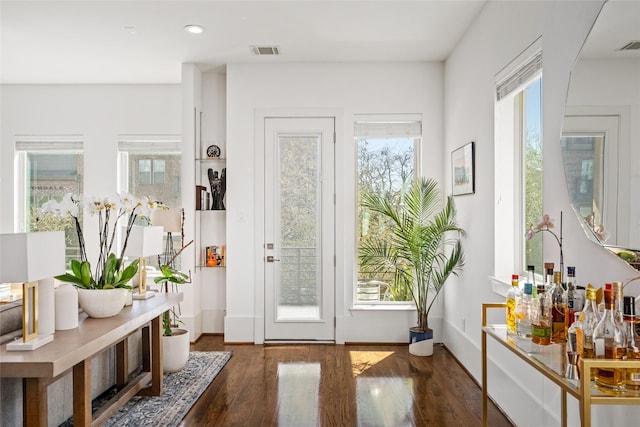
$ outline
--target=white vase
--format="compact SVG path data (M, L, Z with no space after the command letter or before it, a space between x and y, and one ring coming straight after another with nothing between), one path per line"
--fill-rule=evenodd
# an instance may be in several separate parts
M80 307L86 312L89 317L96 318L103 318L115 316L123 309L127 296L128 290L123 288L109 289L88 289L78 288L78 298Z
M176 372L184 368L188 360L189 354L189 332L184 329L172 329L172 335L170 336L163 335L162 339L163 341L163 370L165 373Z
M70 284L62 284L55 289L55 330L67 330L77 328L79 323L78 314L78 293L75 286Z

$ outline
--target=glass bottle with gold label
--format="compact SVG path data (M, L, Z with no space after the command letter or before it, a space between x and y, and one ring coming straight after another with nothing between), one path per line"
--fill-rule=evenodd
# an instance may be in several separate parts
M615 298L613 290L604 290L604 313L593 333L594 352L597 359L607 359L622 360L626 355L626 339L625 334L618 322L615 306ZM625 389L625 368L602 368L596 367L594 370L594 379L597 387L609 391L616 391Z
M630 296L625 296L623 302L623 315L626 331L627 343L626 356L627 360L640 360L640 343L636 339L635 322L636 318L635 313L635 298ZM640 368L626 368L625 373L625 389L640 392Z
M578 330L577 343L578 352L581 358L595 358L592 336L595 328L599 320L599 317L596 299L597 290L591 287L587 287L585 295L586 299L582 314L582 328Z

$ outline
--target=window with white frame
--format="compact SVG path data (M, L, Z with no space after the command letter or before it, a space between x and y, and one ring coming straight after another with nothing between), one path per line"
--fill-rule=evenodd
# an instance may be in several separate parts
M83 192L83 142L79 136L19 136L16 141L16 216L17 220L16 229L20 232L51 231L65 231L66 253L65 259L68 264L72 258L80 261L80 248L74 222L69 218L62 218L49 214L43 214L39 212L43 204L52 199L61 201L65 194L71 193L79 195Z
M526 240L524 236L529 225L534 223L543 215L543 164L542 121L542 52L537 41L499 74L496 84L496 174L495 178L496 190L496 264L495 269L497 275L507 275L525 272L528 265L535 265L535 272L542 272L543 264L542 239L541 232L532 240Z
M357 150L357 205L356 248L360 247L361 240L370 236L383 236L389 233L389 225L386 219L373 212L368 211L361 206L360 200L367 191L384 195L390 203L398 204L403 191L418 175L418 155L422 133L421 115L357 115L354 125L354 134ZM354 291L354 303L359 304L402 302L412 301L411 294L402 286L394 286L394 271L384 272L373 272L360 265L356 252L356 285Z
M153 201L158 201L171 208L182 208L181 191L181 164L180 137L176 135L119 135L118 140L118 191L122 193L129 193L136 197L150 197ZM181 235L172 235L174 248L181 248ZM158 263L156 257L149 257L147 265L157 267ZM180 261L179 257L175 261L176 268L180 269Z

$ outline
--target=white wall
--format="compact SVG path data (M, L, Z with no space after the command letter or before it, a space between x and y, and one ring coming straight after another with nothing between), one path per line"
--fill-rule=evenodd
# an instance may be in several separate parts
M445 344L479 382L481 377L480 330L481 303L503 302L504 298L492 292L487 276L493 275L495 246L494 241L494 169L502 166L494 163L494 101L495 75L533 41L542 35L543 51L543 118L545 211L557 218L561 210L565 212L564 245L565 265L576 265L580 279L600 285L606 281L625 280L634 275L632 270L586 238L571 211L565 183L559 139L571 67L602 3L598 1L574 2L489 2L445 64L445 160L453 149L469 141L476 141L476 194L456 198L458 219L468 234L465 244L467 262L463 274L445 287ZM559 409L559 390L514 356L489 342L489 391L518 426L558 425ZM595 425L608 425L605 414L612 412L610 408L595 408ZM578 425L576 400L569 398L570 425ZM449 185L451 171L447 168L444 182ZM504 323L502 311L494 322ZM549 253L557 252L557 248L549 247Z
M181 134L180 85L3 85L0 118L1 124L0 163L0 233L14 233L14 191L15 179L14 164L16 135L59 135L79 134L83 136L85 150L84 193L96 195L117 193L117 134ZM2 391L1 425L20 425L22 417L21 382L13 379L1 379L0 384ZM63 402L49 407L50 425L59 425L72 414L71 400L62 399L71 393L72 385L71 376L67 375L49 387L49 402ZM114 351L110 350L92 360L92 378L94 397L113 383L114 373L113 357L107 356ZM130 338L130 365L133 370L140 361L139 335ZM86 233L87 245L97 247L97 233Z
M84 187L87 194L115 194L117 190L117 134L180 134L180 85L3 85L1 104L1 149L2 155L0 195L3 201L0 205L1 214L0 232L14 232L14 160L15 135L61 135L80 134L84 141L85 168L84 173ZM95 238L87 232L87 247L91 246L89 239Z
M336 224L337 273L336 294L337 342L366 341L393 342L408 342L408 327L415 325L416 318L412 311L351 311L355 253L354 225L355 149L353 138L353 115L367 113L423 113L423 172L442 182L443 171L442 128L442 63L400 63L395 64L303 64L257 65L232 64L227 67L227 149L228 153L227 232L227 314L225 320L225 341L230 342L261 342L264 334L262 314L264 310L262 299L262 255L261 207L256 205L257 194L262 177L260 173L262 159L254 156L255 118L266 112L303 116L321 113L337 117L336 176L337 187ZM434 313L433 318L439 318L442 314ZM376 333L366 334L374 329Z

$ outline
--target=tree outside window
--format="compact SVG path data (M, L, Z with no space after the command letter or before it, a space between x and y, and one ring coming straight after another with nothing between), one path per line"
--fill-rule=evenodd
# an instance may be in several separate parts
M390 227L387 219L376 213L365 210L361 205L361 196L366 192L373 192L384 195L391 205L400 203L402 193L414 179L415 161L414 147L417 138L359 138L356 140L358 151L358 164L357 245L359 246L361 238L368 236L378 236L383 239L390 236ZM407 290L393 287L393 272L383 273L368 271L365 267L358 265L357 279L358 283L358 302L373 301L411 301L411 297Z

